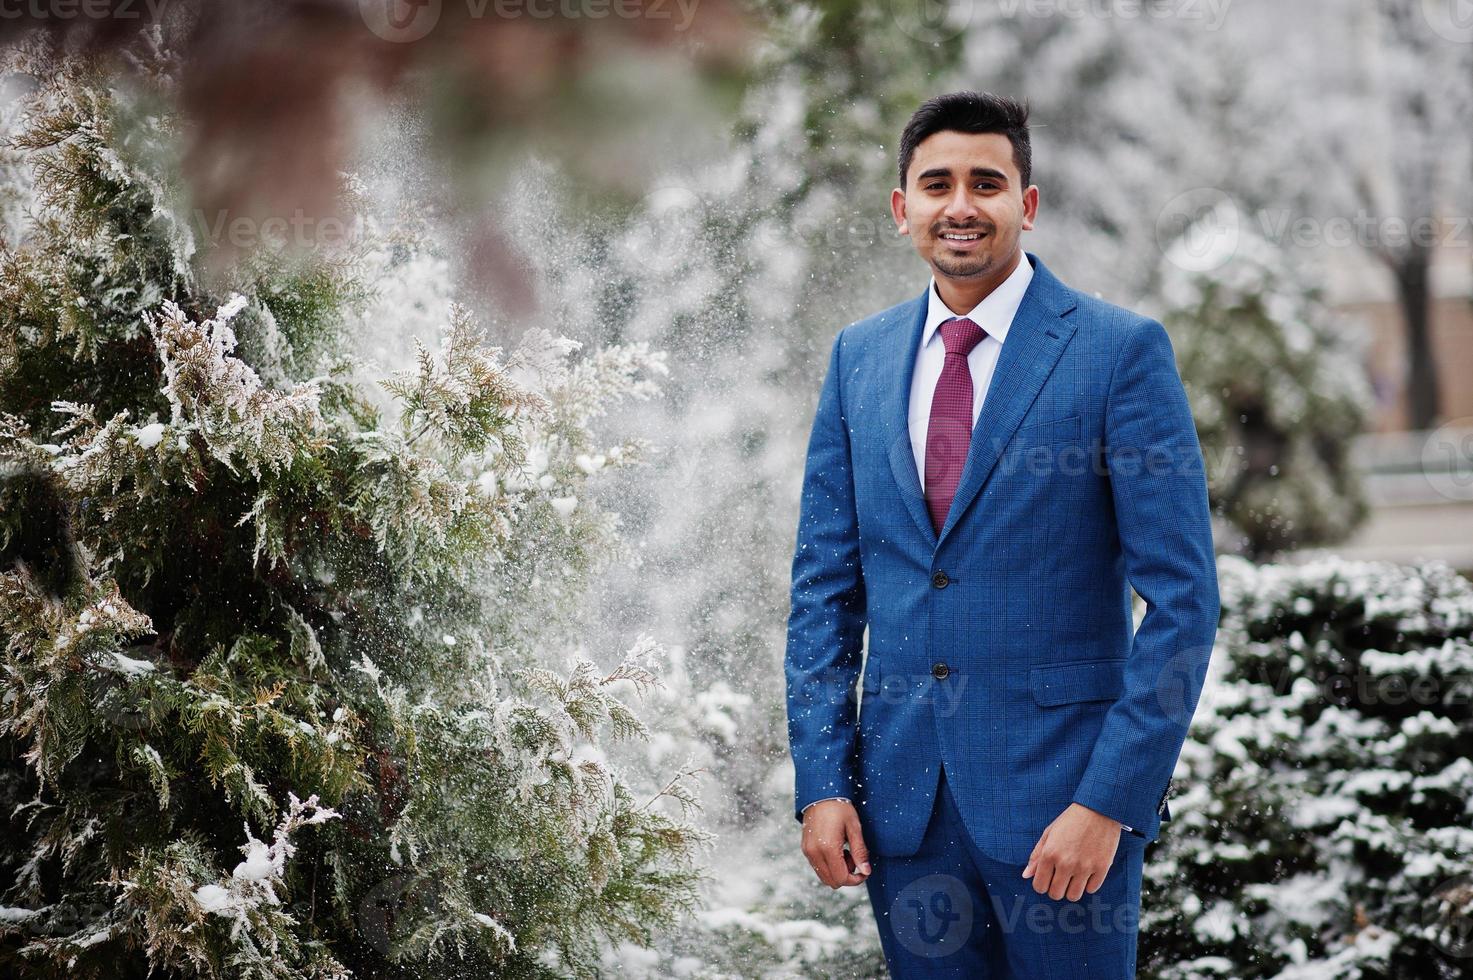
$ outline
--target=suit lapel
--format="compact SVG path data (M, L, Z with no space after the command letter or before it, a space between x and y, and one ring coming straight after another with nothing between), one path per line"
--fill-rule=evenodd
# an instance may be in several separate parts
M910 388L929 299L923 292L908 323L895 324L910 328L887 330L886 363L899 366L890 378L887 409L896 433L890 444L889 463L904 503L933 551L948 535L991 474L1007 444L1046 381L1077 327L1063 316L1076 306L1068 290L1037 257L1025 252L1025 260L1033 261L1034 273L1001 350L982 409L972 435L969 450L948 517L939 538L932 527L910 440L908 419Z
M891 439L888 456L892 474L901 492L901 498L933 552L938 541L925 501L909 433L909 404L911 383L928 309L929 285L917 300L911 302L914 307L908 320L903 317L886 334L887 340L883 363L894 366L893 373L885 373L887 386L885 410L891 424Z

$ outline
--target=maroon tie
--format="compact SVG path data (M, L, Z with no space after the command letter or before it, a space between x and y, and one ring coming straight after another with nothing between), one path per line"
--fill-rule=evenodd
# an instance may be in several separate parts
M933 525L938 536L944 526L969 451L973 412L973 386L967 356L986 335L982 328L970 319L958 317L947 320L939 326L946 352L943 367L933 394L926 439L924 492Z

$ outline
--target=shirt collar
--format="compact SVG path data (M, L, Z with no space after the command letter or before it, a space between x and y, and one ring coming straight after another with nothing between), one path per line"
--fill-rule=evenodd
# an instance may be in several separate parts
M983 328L988 335L997 339L999 343L1004 342L1018 308L1033 276L1034 270L1025 252L1017 266L1010 275L968 313L962 314ZM928 309L922 339L922 348L930 343L940 324L959 315L948 308L938 294L934 275L931 276L928 292Z

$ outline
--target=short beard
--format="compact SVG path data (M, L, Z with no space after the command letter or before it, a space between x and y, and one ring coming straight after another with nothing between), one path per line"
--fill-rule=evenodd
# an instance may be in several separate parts
M937 258L934 263L937 269L949 277L956 279L976 278L988 274L992 269L994 264L990 258L982 260L980 265L974 268L960 267L954 269L947 266L948 258Z

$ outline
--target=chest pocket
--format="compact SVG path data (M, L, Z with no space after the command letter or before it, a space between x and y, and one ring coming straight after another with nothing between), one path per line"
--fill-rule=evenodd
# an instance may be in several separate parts
M1004 473L1022 475L1035 480L1055 476L1074 477L1089 470L1089 462L1082 436L1082 423L1079 414L1018 427L999 462L999 468Z
M1033 446L1080 444L1082 425L1080 416L1072 415L1067 417L1020 426L1016 431L1012 447L1021 448Z

